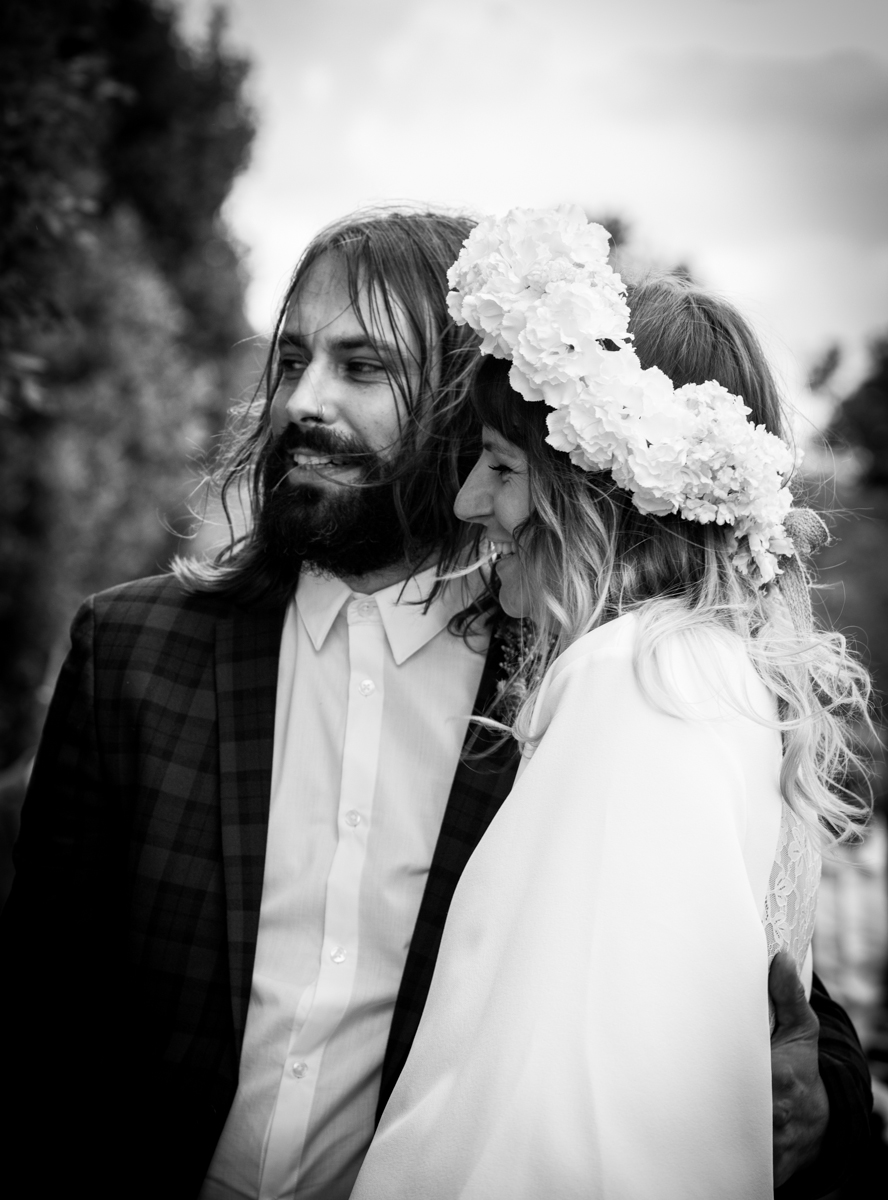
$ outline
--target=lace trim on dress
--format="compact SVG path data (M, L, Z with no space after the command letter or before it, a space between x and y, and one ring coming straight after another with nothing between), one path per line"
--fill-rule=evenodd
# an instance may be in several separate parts
M779 949L787 949L801 972L814 931L817 892L821 871L821 857L810 831L798 815L784 802L777 848L764 905L762 920L766 932L769 964Z

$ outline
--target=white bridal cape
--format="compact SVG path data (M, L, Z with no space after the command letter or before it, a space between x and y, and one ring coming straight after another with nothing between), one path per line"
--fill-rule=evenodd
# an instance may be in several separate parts
M780 733L748 716L749 709L772 721L775 705L736 638L715 633L675 635L664 645L660 661L663 691L642 690L632 664L639 619L630 614L590 632L549 668L537 706L534 725L545 733L465 869L452 901L431 989L417 1037L353 1192L353 1200L764 1200L773 1198L767 969L770 954L784 943L806 967L820 859L779 794Z

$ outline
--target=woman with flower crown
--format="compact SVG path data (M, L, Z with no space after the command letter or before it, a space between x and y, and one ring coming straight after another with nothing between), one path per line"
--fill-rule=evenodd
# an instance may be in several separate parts
M678 280L662 279L627 290L608 264L608 234L573 208L549 212L519 210L478 224L451 271L451 312L484 335L475 402L484 428L483 451L455 506L496 560L500 605L532 629L506 698L510 730L524 753L516 784L476 850L456 889L420 1029L353 1193L354 1200L574 1200L770 1200L773 1194L767 972L776 950L789 950L809 985L811 935L822 845L852 838L861 810L843 789L856 757L850 721L867 719L868 679L838 636L814 630L801 551L823 528L813 514L793 511L789 480L796 461L785 440L777 391L752 331L731 307Z

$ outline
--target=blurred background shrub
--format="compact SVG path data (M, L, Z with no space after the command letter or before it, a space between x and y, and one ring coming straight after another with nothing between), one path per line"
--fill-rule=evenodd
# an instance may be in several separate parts
M220 214L231 185L248 161L256 121L243 91L249 64L226 48L222 13L214 14L202 41L187 43L180 37L172 10L152 0L5 0L0 10L0 559L4 578L0 608L0 787L17 787L32 752L76 603L91 591L165 568L185 528L198 457L220 430L232 398L242 392L249 369L241 255Z

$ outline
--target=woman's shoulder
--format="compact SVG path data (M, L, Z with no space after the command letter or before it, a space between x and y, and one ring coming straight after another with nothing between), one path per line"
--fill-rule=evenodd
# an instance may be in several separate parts
M563 673L606 659L632 664L640 630L639 614L630 612L601 624L576 640L551 663L548 673L553 679Z
M609 660L630 665L649 655L676 666L681 664L695 672L705 675L728 664L745 671L752 666L745 643L735 632L711 622L705 623L671 619L654 604L643 610L634 610L601 624L576 640L551 664L550 671L553 676L581 665Z
M602 624L576 640L551 663L542 681L535 708L533 726L538 733L549 725L555 713L571 703L585 705L593 699L595 693L603 691L613 695L617 679L628 685L633 679L633 668L638 631L638 616L634 613L629 613Z
M772 716L772 702L766 688L755 669L743 638L718 624L670 620L669 612L652 606L646 610L630 612L605 623L579 638L552 663L540 691L540 715L570 695L582 695L599 689L632 691L656 708L684 717L734 715L743 710L765 717Z

